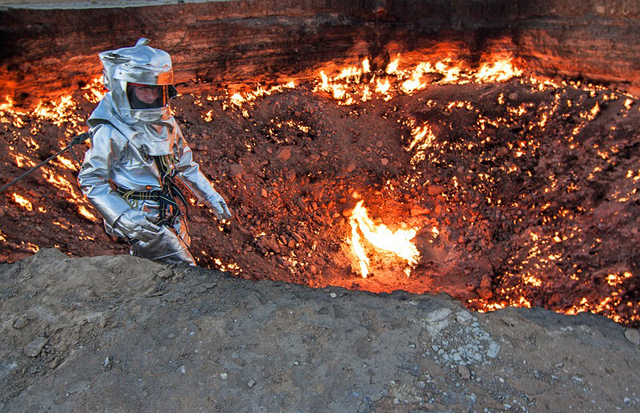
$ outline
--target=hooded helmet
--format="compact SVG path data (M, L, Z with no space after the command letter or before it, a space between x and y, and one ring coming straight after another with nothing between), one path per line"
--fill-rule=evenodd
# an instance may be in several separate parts
M135 145L144 149L153 155L167 153L180 132L171 111L169 100L178 94L173 84L173 72L171 58L167 52L150 47L148 38L140 38L134 47L127 47L98 53L103 67L103 83L109 91L91 116L88 122L91 126L107 121L127 136ZM141 101L137 98L136 89L153 90L157 97L154 101Z
M127 47L100 53L99 57L104 67L103 80L107 89L112 92L114 103L125 118L130 116L134 119L149 119L164 114L162 108L168 106L169 100L178 94L173 84L173 72L171 58L167 52L149 46L149 40L145 38L140 38L134 47ZM133 102L135 95L131 90L138 85L156 86L159 90L159 100L154 107L147 107L141 108ZM160 109L153 112L138 113L137 110Z

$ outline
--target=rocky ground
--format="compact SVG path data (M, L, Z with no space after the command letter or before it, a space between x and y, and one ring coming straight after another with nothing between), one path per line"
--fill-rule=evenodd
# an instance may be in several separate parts
M4 412L275 412L591 412L638 411L640 407L640 351L638 330L626 329L605 318L585 313L571 317L540 309L507 309L485 314L471 312L445 295L416 295L403 292L378 295L332 287L317 289L282 282L242 280L211 269L164 266L129 256L72 258L54 249L44 249L31 257L13 264L0 264L0 410Z

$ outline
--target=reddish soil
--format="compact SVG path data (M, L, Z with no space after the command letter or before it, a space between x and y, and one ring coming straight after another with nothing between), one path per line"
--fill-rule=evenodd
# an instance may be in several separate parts
M246 279L275 279L317 287L329 285L373 291L445 292L474 309L490 309L507 305L543 307L561 312L593 311L637 327L640 319L640 251L638 183L640 176L639 132L640 113L634 98L617 91L569 84L553 86L516 78L502 83L441 84L435 76L431 86L412 95L398 93L386 100L381 95L357 104L341 105L325 92L315 92L311 82L236 106L207 84L180 84L183 95L173 101L177 118L202 168L228 202L234 216L229 226L220 225L206 208L190 207L192 250L200 266L223 269ZM110 240L99 221L79 214L79 205L87 205L75 186L78 164L67 154L69 167L57 160L4 192L0 209L0 261L13 262L32 255L37 248L52 247L73 256L127 254L128 245ZM37 163L64 147L80 127L73 123L86 118L95 106L79 90L72 93L77 105L47 119L28 108L7 108L1 114L0 141L5 148L0 155L1 184L23 173L29 166L18 167L17 153ZM374 220L395 230L407 226L420 228L414 241L422 258L407 278L403 262L366 244L373 274L362 279L347 240L351 233L349 214L360 199ZM428 124L435 139L412 145L412 129ZM32 212L16 203L14 192L31 202ZM70 185L46 181L49 174L61 175ZM79 158L87 147L75 146Z

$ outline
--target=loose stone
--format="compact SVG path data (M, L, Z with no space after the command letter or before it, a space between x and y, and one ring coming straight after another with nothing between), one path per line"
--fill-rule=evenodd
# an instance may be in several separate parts
M48 342L47 338L41 337L37 337L24 347L24 354L30 357L37 357Z

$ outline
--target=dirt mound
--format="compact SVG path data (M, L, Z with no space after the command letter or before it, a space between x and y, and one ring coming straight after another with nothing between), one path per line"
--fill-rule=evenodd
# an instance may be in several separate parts
M167 267L129 256L70 258L54 249L44 249L26 260L0 266L1 329L0 342L0 408L5 412L174 411L283 412L316 411L364 412L489 411L637 411L640 405L638 390L640 355L637 330L627 330L607 319L593 315L566 316L539 309L507 309L488 314L471 313L447 296L415 295L400 292L379 295L336 288L317 289L271 281L248 281L203 268Z

